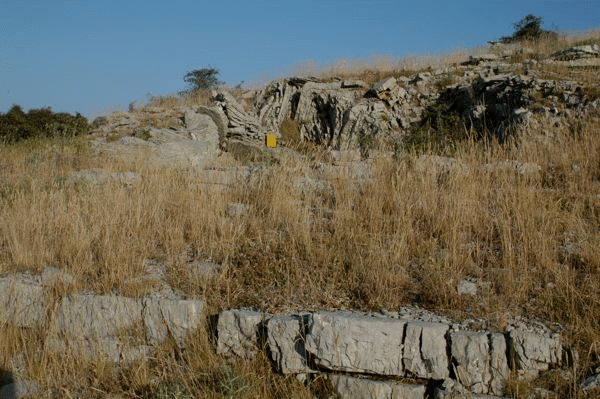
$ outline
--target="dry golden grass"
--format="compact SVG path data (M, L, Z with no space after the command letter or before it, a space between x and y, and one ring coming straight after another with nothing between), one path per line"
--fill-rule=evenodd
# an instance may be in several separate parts
M38 141L0 147L0 273L39 272L49 265L73 274L77 283L52 293L57 296L82 290L131 296L144 295L151 287L132 279L144 275L143 260L154 259L168 264L167 282L189 296L205 298L209 315L232 307L254 307L271 312L295 309L349 308L366 310L395 309L404 304L416 304L456 317L482 317L500 329L507 319L519 315L563 323L567 341L578 347L582 362L579 377L600 360L600 120L597 115L562 121L539 120L522 129L519 141L507 146L469 141L451 153L462 167L440 172L422 169L418 154L403 154L399 159L377 152L370 162L373 177L359 184L348 180L346 170L323 162L324 156L306 146L300 154L283 154L279 163L269 165L248 184L221 186L217 191L193 170L151 166L141 159L114 159L91 152L85 138L63 141ZM109 392L131 398L151 398L152 392L187 391L191 397L306 398L325 388L321 380L306 388L294 379L275 376L265 358L232 366L215 354L206 330L189 339L190 348L183 353L167 342L154 357L122 368L98 361L90 362L67 356L51 356L43 349L45 331L27 331L0 323L0 366L14 370L15 355L22 354L18 373L38 381L43 389L57 389L61 397L107 397ZM91 168L137 172L142 177L140 184L90 186L65 184L70 172ZM210 281L188 279L184 265L189 258L214 260L224 265L222 275ZM506 170L490 170L482 165L507 159L540 165L540 172L525 176ZM486 286L476 298L459 296L455 285L464 277L474 277ZM298 184L310 170L330 169L320 177L325 183L304 191ZM233 201L249 205L249 211L236 217L228 215L225 208ZM556 386L563 397L582 397L573 385ZM152 107L180 107L182 99L163 99ZM515 398L530 388L515 381L510 390ZM381 75L398 68L394 63L381 63ZM583 72L583 80L598 83L592 71ZM359 70L346 75L363 78L369 72ZM557 70L557 76L571 76L569 71ZM344 77L342 68L329 71ZM197 105L204 99L188 99Z
M564 120L559 128L543 121L522 131L520 143L507 147L468 142L453 155L465 168L441 174L419 170L417 155L406 154L400 161L386 156L372 160L374 177L358 186L347 180L342 170L323 177L330 186L300 192L295 183L314 164L305 157L292 156L264 170L254 184L230 187L220 194L202 186L192 171L153 168L138 161L109 161L90 153L81 142L49 142L2 148L0 204L1 272L40 272L48 264L72 273L79 283L70 289L138 295L126 281L143 273L142 264L145 259L160 259L169 263L168 282L191 296L206 298L210 312L232 307L251 306L270 311L325 308L390 309L413 302L450 315L484 317L498 324L510 316L521 315L560 322L567 326L568 337L586 357L585 364L599 362L600 321L600 138L597 117L574 121ZM194 360L171 359L166 355L127 372L139 373L116 384L110 365L87 364L67 368L74 371L65 375L64 361L30 352L28 374L43 383L50 375L66 389L118 387L127 392L151 385L150 381L183 367L181 380L189 385L198 371L188 364ZM69 171L102 166L114 171L137 171L143 182L132 187L111 184L95 187L65 185ZM182 258L191 251L199 259L214 259L224 264L224 275L210 282L186 280ZM251 397L277 397L278 384L290 384L273 376L261 384L254 365L237 370L254 386ZM528 176L482 168L483 164L508 159L536 163L542 167L540 174ZM489 289L475 299L458 296L455 283L465 276L489 283ZM213 375L222 364L205 344L193 356L212 357L201 373ZM226 216L225 207L232 201L251 205L248 213L236 217ZM15 331L13 345L4 348L0 354L5 361L24 347L17 343L26 337Z

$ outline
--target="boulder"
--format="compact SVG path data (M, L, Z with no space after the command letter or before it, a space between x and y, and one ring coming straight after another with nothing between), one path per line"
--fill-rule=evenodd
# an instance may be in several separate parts
M548 370L549 368L560 365L562 358L562 348L560 335L541 328L536 328L520 325L509 330L508 339L508 343L510 358L512 364L512 368L517 371L520 375L527 378L531 377L535 378L542 371Z
M43 326L46 319L46 310L48 303L43 288L36 279L27 276L17 275L0 279L0 323L8 321L18 327L26 327L30 328Z
M141 301L129 298L115 296L85 295L78 294L64 297L61 302L57 304L50 325L50 332L69 337L106 337L114 335L125 329L131 328L142 322L142 313L143 307Z
M226 139L235 138L239 140L261 141L263 137L264 133L261 128L258 118L252 115L247 113L244 109L232 95L226 92L221 92L210 99L223 111L227 119L227 128Z
M208 261L194 261L187 264L186 267L190 278L195 279L201 279L206 281L215 278L219 276L221 270L221 266L220 264Z
M198 299L194 300L178 300L159 298L146 298L143 302L143 319L145 327L147 339L150 344L155 345L170 337L181 347L185 347L185 340L188 335L202 326L204 322L204 313L203 315L204 302Z
M397 83L396 79L392 77L389 77L375 84L369 92L369 94L379 99L384 101L388 104L391 105L399 101L400 88Z
M346 375L339 375L331 374L328 377L332 383L340 399L362 398L379 399L425 399L426 386L414 384L405 384L389 381L378 381Z
M189 133L190 138L205 145L206 149L204 152L207 156L212 157L218 152L221 142L224 137L221 115L214 109L206 107L201 107L198 111L186 110L184 117L185 125Z
M260 341L261 337L260 328L261 324L264 320L264 316L261 312L248 310L231 310L221 312L218 317L217 334L217 353L230 357L237 357L247 359L255 357L258 353L261 346Z
M284 374L297 373L305 373L314 371L308 366L307 354L305 348L305 333L308 322L309 315L278 315L271 318L267 321L267 340L272 359L278 371Z
M405 321L397 319L371 317L340 312L319 312L313 314L310 330L306 337L305 350L311 354L317 366L330 370L358 373L364 373L397 376L403 376L402 356L403 352L403 340Z
M598 389L600 386L600 374L595 374L588 377L583 381L581 382L580 386L583 391L587 393L587 392Z
M441 380L448 378L449 374L449 362L447 352L447 345L445 335L449 328L448 324L440 323L434 323L415 321L410 321L406 327L406 333L404 341L403 364L406 373L415 377L428 379Z
M479 333L468 331L457 331L450 333L451 350L451 357L452 365L458 381L461 384L472 392L478 394L483 394L488 393L488 386L491 379L489 357L489 345L487 333Z
M497 395L501 395L503 394L507 379L509 378L510 372L507 356L507 346L504 334L498 333L489 333L490 355L490 375L491 379L489 384L490 388L490 393Z
M473 296L477 294L477 284L474 282L466 279L462 279L458 284L457 286L457 290L459 295L468 295Z

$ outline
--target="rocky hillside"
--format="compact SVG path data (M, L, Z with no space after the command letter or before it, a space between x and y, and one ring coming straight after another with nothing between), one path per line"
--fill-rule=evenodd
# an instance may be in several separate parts
M47 143L40 147L4 147L0 169L0 333L0 397L190 398L194 397L403 398L589 398L600 393L600 306L597 299L600 288L600 122L599 44L584 44L544 53L525 48L491 45L489 52L441 67L391 71L383 76L295 77L278 80L254 91L215 91L197 104L180 98L98 118L85 141ZM265 145L266 135L277 136L276 148Z
M215 93L210 99L212 106L189 109L184 112L182 126L178 123L181 116L172 110L142 109L139 113L114 115L99 131L108 134L133 133L145 143L126 138L116 144L129 143L148 147L149 143L186 142L181 151L203 159L214 155L217 148L234 153L260 153L266 133L274 133L282 139L283 144L301 141L312 142L335 151L362 151L364 156L370 148L392 148L399 145L409 148L419 140L442 144L458 133L462 136L493 137L503 142L512 134L515 125L530 121L532 114L558 119L562 117L579 117L597 109L600 103L600 90L595 82L591 85L573 80L548 79L553 69L587 69L600 67L600 50L598 45L587 45L563 49L542 60L526 59L518 63L514 62L515 52L525 57L529 49L509 50L497 45L491 48L496 52L472 57L461 64L407 75L389 76L371 86L360 79L330 78L326 80L315 78L291 78L273 82L261 90L241 94L238 98L227 92ZM168 128L159 129L150 125L141 126L145 113L155 114L159 120L175 119ZM422 137L424 127L431 132L428 139Z

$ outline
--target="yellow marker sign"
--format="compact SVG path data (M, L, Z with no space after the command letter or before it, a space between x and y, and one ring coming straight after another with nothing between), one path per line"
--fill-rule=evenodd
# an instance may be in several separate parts
M265 136L266 146L270 148L275 148L276 146L276 135L274 134L268 134Z

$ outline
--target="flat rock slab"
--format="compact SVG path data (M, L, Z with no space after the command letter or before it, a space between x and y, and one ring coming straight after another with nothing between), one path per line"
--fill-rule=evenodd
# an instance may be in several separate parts
M330 370L397 376L403 376L403 369L402 362L404 329L406 322L398 319L370 317L341 312L337 313L329 312L320 312L312 315L312 327L306 337L306 349L314 358L315 364Z
M229 357L252 358L258 354L260 346L259 341L260 333L259 329L264 317L261 312L246 310L232 310L221 312L218 319L217 332L218 336L217 345L217 353Z
M406 384L384 381L377 381L364 378L359 378L347 375L330 375L329 377L337 393L341 399L361 398L380 399L421 399L425 398L426 387L424 385Z
M141 180L140 176L136 173L132 172L111 172L101 169L89 169L75 172L69 175L66 181L66 185L84 184L92 186L99 186L103 184L115 183L119 183L126 186L130 186L140 182Z
M299 373L305 373L314 371L308 365L305 347L305 333L307 322L307 315L278 315L269 319L267 323L267 340L271 354L271 357L277 368L282 374Z
M188 334L198 329L204 323L204 314L203 316L204 302L201 300L176 300L160 298L146 298L143 302L143 318L148 341L152 344L157 344L171 336L179 346L183 347Z
M114 363L129 363L143 359L151 356L153 352L153 347L146 345L129 345L121 342L117 339L108 337L102 338L84 339L86 338L65 339L54 337L50 337L45 341L46 349L51 352L63 354L68 353L81 359L88 361L97 361L100 359Z
M513 368L521 375L527 377L537 377L540 371L548 370L550 367L559 365L561 361L562 347L559 334L539 331L534 331L524 328L517 328L509 332L509 349L513 363Z
M15 276L0 279L0 324L6 319L18 327L27 327L29 328L41 326L45 323L47 302L44 294L43 287L24 277Z
M439 380L443 380L449 377L449 364L447 352L447 344L445 335L449 328L448 324L440 323L416 322L408 322L406 329L406 334L404 342L404 350L403 359L405 371L410 375L420 378Z
M461 384L474 393L479 394L488 393L488 387L491 379L489 357L489 341L488 334L466 331L458 331L450 333L452 363L457 379Z
M64 298L56 307L54 317L50 324L50 331L69 337L107 337L117 334L121 330L133 327L138 323L142 323L142 301L124 297L112 296L72 295Z

